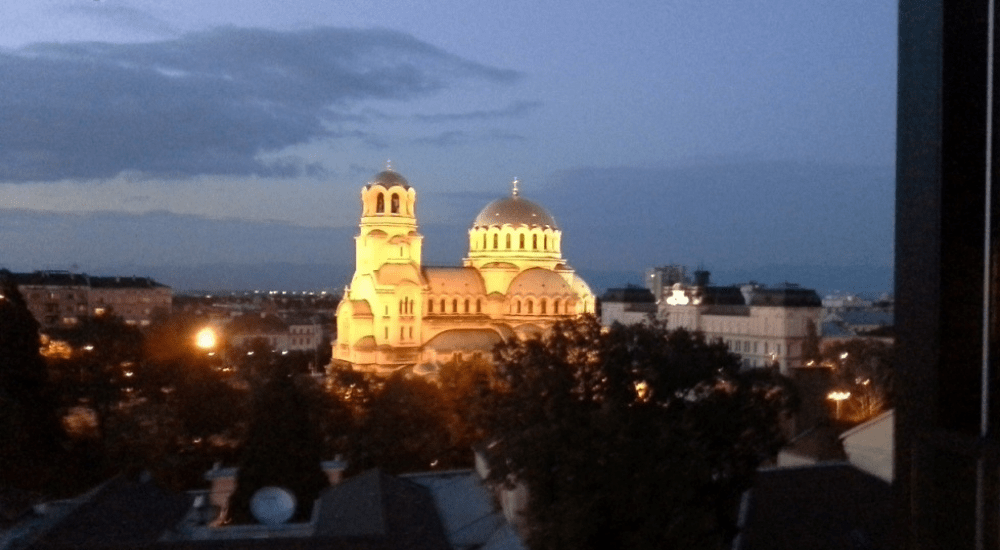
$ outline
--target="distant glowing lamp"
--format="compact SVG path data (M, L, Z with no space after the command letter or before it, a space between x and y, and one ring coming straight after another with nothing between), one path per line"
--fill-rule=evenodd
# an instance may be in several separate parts
M842 402L850 397L851 393L847 391L832 391L827 395L827 399L832 400L836 403L836 414L835 418L839 420L840 419L841 405Z
M206 327L197 333L196 338L196 344L199 348L206 349L211 349L215 347L217 339L214 331L210 327Z

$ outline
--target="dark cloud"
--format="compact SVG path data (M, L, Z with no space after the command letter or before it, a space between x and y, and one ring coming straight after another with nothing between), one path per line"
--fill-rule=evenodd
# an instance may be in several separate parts
M324 138L353 137L378 146L379 138L351 128L359 115L347 113L357 102L368 99L405 101L440 91L464 78L506 83L517 79L517 73L467 61L405 34L391 31L322 28L290 32L255 29L223 28L159 42L134 44L84 43L38 44L12 52L0 52L0 181L45 181L72 178L110 178L124 171L179 177L197 174L284 176L317 170L292 159L264 162L257 155Z
M543 105L543 103L538 101L519 101L501 109L480 110L462 113L452 113L429 115L415 115L414 119L423 122L446 122L476 120L492 120L496 119L520 117L529 114Z

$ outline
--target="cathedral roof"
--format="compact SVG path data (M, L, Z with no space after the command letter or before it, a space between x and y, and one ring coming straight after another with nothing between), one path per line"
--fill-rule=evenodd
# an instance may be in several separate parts
M574 293L562 276L550 270L542 268L531 268L518 275L511 283L507 291L507 295L561 296L568 296Z
M473 227L484 227L510 225L516 227L520 226L537 227L549 227L553 229L559 229L551 214L538 204L520 196L515 181L511 196L495 200L488 204L479 214L473 223Z
M396 172L390 169L388 169L377 173L369 184L370 185L381 185L386 188L397 185L401 186L405 189L410 189L410 185L406 179Z

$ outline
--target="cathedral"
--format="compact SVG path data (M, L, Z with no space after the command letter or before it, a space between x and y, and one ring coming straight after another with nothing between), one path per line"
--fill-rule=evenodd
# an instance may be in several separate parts
M490 350L497 342L538 335L557 320L594 312L595 298L587 284L571 269L561 255L562 233L554 218L543 207L521 196L515 179L510 196L492 201L477 215L469 230L469 250L462 267L435 267L422 265L421 253L423 237L418 232L415 189L399 174L389 169L379 173L361 191L362 211L356 245L356 270L337 310L337 339L333 344L334 363L348 363L359 369L383 374L407 367L420 374L432 374L438 365L456 358L490 357Z

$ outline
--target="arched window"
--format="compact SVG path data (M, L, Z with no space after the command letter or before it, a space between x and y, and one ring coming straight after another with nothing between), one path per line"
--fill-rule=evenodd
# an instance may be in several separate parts
M553 314L558 314L559 312L559 300L557 299L553 301Z
M384 213L384 197L382 193L378 193L376 201L376 213Z
M400 327L400 340L404 339L405 331L404 333L405 329L404 327Z
M522 234L520 237L519 241L520 249L522 249L522 251L525 247L525 236Z
M527 313L529 314L533 314L533 302L529 299L527 302Z
M493 242L493 247L494 249L498 249L498 234L494 234L493 237L494 237Z
M516 313L519 314L521 313L521 304L518 300L515 304Z
M391 213L395 214L399 214L399 198L398 194L394 193L391 199Z
M429 299L428 302L428 313L433 313L433 299Z
M484 232L483 239L482 249L483 247L484 251L487 247L487 236Z
M538 249L538 242L537 235L533 235L533 240L532 238L533 245L533 249L536 250Z
M479 299L477 299L476 304L476 313L481 313L482 311L481 304L481 300Z
M469 313L470 311L470 302L467 298L464 303L464 313Z
M458 303L457 299L453 299L452 307L453 311L453 313L457 313L458 311Z
M543 246L544 250L548 250L548 237L546 234L543 239Z
M506 247L507 249L511 249L511 236L509 233L506 237Z
M441 313L446 313L445 303L446 305L445 299L442 298L440 301L440 307Z
M543 298L540 303L540 314L546 314L546 300Z

